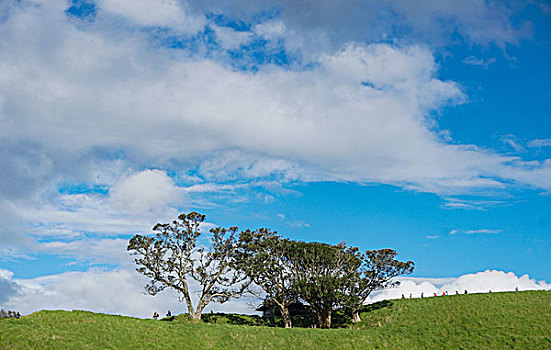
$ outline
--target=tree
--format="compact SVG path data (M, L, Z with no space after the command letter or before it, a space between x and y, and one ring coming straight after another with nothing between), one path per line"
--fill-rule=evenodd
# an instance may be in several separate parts
M395 286L399 285L399 281L393 281L392 278L401 275L411 273L414 269L414 261L403 262L396 260L397 252L392 249L381 249L379 250L369 250L361 255L361 262L356 272L350 280L347 292L348 296L346 299L345 304L350 311L351 316L354 323L361 321L359 314L359 310L364 304L371 293L376 290Z
M136 256L137 271L148 277L150 281L145 287L147 294L154 295L167 288L171 288L182 294L180 301L185 300L191 320L199 321L205 307L212 301L223 303L233 297L240 296L247 290L249 283L245 275L235 269L235 251L237 244L236 227L227 228L214 228L210 230L210 247L199 245L198 240L201 234L199 225L205 220L205 215L193 212L181 215L171 223L157 224L153 227L154 236L136 235L130 239L127 250ZM196 306L193 305L190 288L192 280L198 282L200 289Z
M352 247L346 247L344 243L333 245L315 242L293 242L290 259L294 276L294 286L300 297L310 305L314 311L320 328L330 328L332 312L334 308L342 304L346 295L346 290L360 263L360 258L357 253L359 249Z
M297 296L293 288L293 280L292 267L289 258L289 254L292 243L287 239L283 239L275 232L273 232L268 229L261 229L253 231L247 230L240 233L238 254L239 268L257 285L265 292L265 303L270 302L278 306L281 313L285 328L292 328L292 322L288 306L296 300Z

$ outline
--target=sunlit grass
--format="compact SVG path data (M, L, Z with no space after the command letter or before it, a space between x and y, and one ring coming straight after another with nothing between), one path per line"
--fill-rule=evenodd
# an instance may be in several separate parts
M551 292L536 291L529 292L462 295L420 299L396 300L375 304L361 314L362 322L355 325L343 324L344 328L326 330L306 328L285 329L258 325L267 323L258 317L234 315L206 315L207 323L192 324L183 315L170 321L148 320L78 311L41 311L18 320L12 319L0 319L0 349L19 349L72 348L76 349L107 348L147 349L159 348L202 349L341 349L385 348L398 349L460 349L508 349L512 348L551 349Z

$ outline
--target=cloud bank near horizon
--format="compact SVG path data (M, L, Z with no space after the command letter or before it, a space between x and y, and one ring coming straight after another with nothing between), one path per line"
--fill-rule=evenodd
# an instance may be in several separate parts
M91 270L83 272L71 272L28 279L15 279L10 271L0 269L0 307L18 311L25 315L44 309L83 310L144 318L148 318L156 311L163 315L169 309L174 314L186 313L185 304L178 302L178 295L171 291L165 291L154 297L143 294L144 278L132 270L122 268L111 271ZM389 299L399 299L402 294L408 298L410 294L417 299L422 291L427 298L436 293L440 296L445 290L451 295L457 291L462 294L465 289L470 293L480 293L514 291L517 287L519 291L532 290L551 290L551 285L545 281L536 281L527 275L517 276L513 273L493 270L486 271L449 278L427 278L401 277L397 279L402 283L397 287L375 292L370 296L368 303ZM252 314L262 300L248 297L229 301L223 304L211 304L205 311Z

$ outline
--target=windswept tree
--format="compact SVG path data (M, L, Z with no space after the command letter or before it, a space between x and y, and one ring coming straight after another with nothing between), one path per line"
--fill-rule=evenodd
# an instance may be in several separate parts
M289 257L293 242L283 238L268 229L260 229L253 231L247 230L240 233L238 254L239 268L247 274L251 280L265 292L265 301L276 305L281 313L285 328L292 328L292 322L288 306L297 300L297 296L293 288L293 279L292 268Z
M320 328L330 328L333 309L341 305L345 299L350 279L354 277L360 262L357 248L349 247L342 243L336 245L314 242L294 242L290 257L294 281L294 286L300 297L311 306L315 313Z
M369 250L361 255L361 261L355 274L350 278L347 290L347 297L344 304L349 310L354 323L361 321L359 311L366 301L369 295L375 290L398 286L399 282L392 279L397 276L411 273L414 269L414 261L403 262L396 259L397 253L394 249L381 249L379 250Z
M245 274L235 269L235 255L237 244L237 227L210 229L210 246L201 245L198 240L201 235L200 224L205 220L205 215L193 212L187 214L181 214L172 223L156 224L153 228L154 235L136 235L130 239L127 250L136 256L137 271L149 278L149 282L145 287L147 294L154 295L167 288L171 288L181 293L180 301L186 301L188 312L192 320L199 321L205 307L212 301L223 303L231 298L240 296L247 290L249 283ZM200 288L197 303L193 304L191 284L198 284Z

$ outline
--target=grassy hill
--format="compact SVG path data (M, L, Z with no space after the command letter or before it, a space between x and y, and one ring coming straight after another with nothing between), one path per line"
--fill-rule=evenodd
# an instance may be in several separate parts
M181 316L169 321L145 320L79 311L41 311L18 320L12 319L0 319L0 349L51 348L73 348L77 349L100 348L122 348L143 349L150 348L213 349L374 349L382 348L403 349L551 349L551 292L539 291L460 295L432 298L396 300L373 304L361 314L362 322L348 328L324 330L305 328L286 329L264 326L253 326L263 322L260 318L236 315L208 315L208 322L193 324Z

